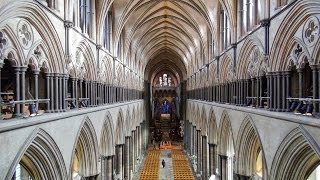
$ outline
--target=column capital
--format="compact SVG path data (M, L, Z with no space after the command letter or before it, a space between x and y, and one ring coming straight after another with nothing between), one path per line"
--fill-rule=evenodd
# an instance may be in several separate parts
M64 27L68 28L72 28L74 25L72 21L67 20L65 21L64 22Z
M264 27L269 27L270 25L270 19L264 19L260 21L261 26Z
M41 70L36 69L32 71L34 75L39 75L40 71Z

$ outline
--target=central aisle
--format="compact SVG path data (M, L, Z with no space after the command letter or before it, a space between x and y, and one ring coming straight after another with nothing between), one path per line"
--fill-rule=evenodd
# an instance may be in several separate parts
M140 173L139 180L194 180L193 174L189 165L187 158L179 146L173 146L171 150L157 150L150 148L147 153L147 156L142 169ZM162 160L166 161L165 162L165 168L162 167Z
M161 155L159 165L160 163L160 171L159 180L174 180L173 175L173 170L171 154L171 150L161 150ZM166 161L165 162L165 168L162 167L162 160Z

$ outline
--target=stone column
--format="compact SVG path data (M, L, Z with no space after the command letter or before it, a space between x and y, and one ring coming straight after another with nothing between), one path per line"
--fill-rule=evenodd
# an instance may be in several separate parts
M79 79L79 90L80 88L79 98L83 98L83 79L81 79L83 78Z
M318 98L320 98L320 84L319 86L320 82L320 65L317 66L318 70L318 82L317 80L318 85L318 89L315 89L315 91L318 91ZM318 111L316 112L319 112L320 110L320 105L318 102Z
M38 84L38 80L39 70L35 70L33 71L34 79L34 85L35 87L34 91L34 95L33 95L35 99L38 100L39 99L38 94L38 88L39 90ZM38 111L39 106L39 102L37 101L36 104L36 108Z
M119 144L117 145L116 146L116 174L120 176L118 177L122 177L120 178L123 179L123 144Z
M267 102L268 110L270 107L270 78L269 74L266 74L267 82L267 97L269 97L269 99L267 99L268 104Z
M54 104L55 109L55 112L59 112L59 74L57 73L55 74L54 75L54 83L55 81L53 88L54 86L55 105Z
M207 147L208 145L207 140L207 136L202 136L202 175L203 179L208 179L207 166Z
M63 86L63 80L64 82L63 78L63 74L60 74L59 77L59 111L62 112L63 112L63 93L64 95Z
M127 179L131 179L130 174L130 151L131 147L130 146L131 138L132 137L128 136L126 137L125 138L125 154L124 169L124 178Z
M259 100L259 104L260 106L258 107L263 108L264 108L264 104L262 103L261 98L261 97L265 96L262 94L264 93L263 90L263 80L262 82L263 78L261 75L259 78L259 96L260 96Z
M303 73L303 69L297 69L299 77L299 98L303 98L304 96L303 91L304 87L303 82L304 84Z
M282 89L281 84L281 72L277 72L277 107L276 111L280 112L281 110L281 87Z
M197 173L200 173L201 169L201 160L202 162L201 155L202 151L201 150L201 131L199 130L197 130L197 142L196 146L197 152L196 157L197 155Z
M220 159L219 157L220 161L220 176L221 180L227 180L227 163L228 157L223 155L219 155Z
M196 126L193 126L193 155L197 156L197 135Z
M26 90L25 77L25 73L27 69L27 67L21 67L21 72L20 70L21 76L21 100L24 101L26 100L25 95L26 95L25 90ZM24 113L24 111L25 103L22 103L21 106L21 111L23 115Z
M13 70L15 70L16 80L15 98L15 101L19 101L20 99L20 67L17 67ZM14 117L18 117L22 115L21 114L20 104L15 104L14 113Z
M63 85L62 90L62 107L63 111L66 111L66 107L67 107L65 99L66 99L67 95L67 87L68 89L67 84L67 76L68 75L64 74L62 76L62 87Z
M278 89L277 82L277 76L275 72L273 74L273 111L276 111L277 107L277 87Z
M106 177L108 177L105 179L114 179L113 172L113 168L114 170L113 166L114 156L108 156L107 159L107 166L106 170L107 169L106 173Z
M273 101L274 103L273 98L274 95L273 90L273 84L274 86L273 82L273 78L272 73L269 73L269 90L268 88L269 92L269 98L270 96L269 101L269 110L272 111L273 109Z
M260 91L261 77L256 77L256 106L257 108L260 107L260 96L259 98L260 94Z
M319 85L317 83L318 77L319 79L318 75L317 68L316 66L311 66L312 72L313 92L313 99L318 99L319 95L318 97L318 87ZM313 107L314 107L313 111L315 112L319 112L318 109L318 103L314 102L313 103Z
M290 80L291 81L290 77L290 73L288 70L285 74L286 80L286 98L291 97L291 84ZM286 111L288 112L290 111L289 107L290 109L290 105L289 100L286 99Z
M286 112L287 106L286 108L287 104L286 102L287 100L286 98L288 97L287 93L287 89L290 87L286 86L286 72L283 72L282 75L282 82L281 80L282 84L282 110L280 111L285 112Z
M210 144L209 142L209 176L210 176L214 174L215 176L216 172L216 149L217 145L215 144Z
M113 156L101 156L101 180L108 179L113 179L113 174L112 170L113 172L112 162Z

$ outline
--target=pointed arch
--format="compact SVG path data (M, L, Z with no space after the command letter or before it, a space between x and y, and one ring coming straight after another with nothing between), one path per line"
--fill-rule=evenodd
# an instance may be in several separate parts
M207 117L205 108L204 105L201 109L203 110L201 110L201 114L200 118L201 116L200 122L201 120L200 127L201 131L201 135L206 136L207 136L207 131L208 133L207 126Z
M77 173L83 177L85 177L97 174L98 170L97 171L98 151L98 143L96 133L93 125L88 117L85 117L79 130L78 133L75 143L70 165L70 173L72 176L72 172L76 171Z
M262 152L263 170L262 168L263 178L267 179L266 174L267 176L267 169L265 160L264 151L258 132L256 127L251 117L250 116L246 116L240 127L237 140L236 158L237 156L236 170L238 174L249 177L252 176L256 175L256 162L260 152Z
M15 172L15 167L19 164L25 168L30 174L33 179L57 179L66 180L67 175L66 170L65 164L61 153L57 145L50 135L42 129L36 128L29 137L24 144L16 157L14 162L11 166L5 179L11 179Z
M108 110L105 116L105 119L102 130L101 135L100 142L100 146L99 151L101 155L105 156L109 156L114 154L114 145L115 147L114 140L114 134L112 117L109 111Z
M231 156L234 154L234 145L233 134L230 119L226 111L227 110L224 110L221 116L221 119L219 129L219 143L218 141L219 147L219 151L220 155Z
M272 164L271 173L271 180L281 180L294 179L298 180L307 179L314 169L320 164L319 155L314 149L315 148L309 140L313 138L306 132L306 130L301 126L300 126L289 133L284 139L280 145L275 155Z
M7 21L17 17L21 18L26 21L33 26L39 34L43 40L50 50L48 53L48 57L50 64L52 68L52 72L63 73L65 68L64 52L62 44L57 31L53 23L49 19L45 12L43 10L38 4L31 1L23 0L19 1L15 1L8 4L1 8L0 13L1 18L0 23L0 27L3 27L7 22Z
M209 113L208 126L208 142L210 143L217 144L217 139L218 133L216 118L215 113L213 108L211 108Z
M122 109L120 107L120 110L119 110L117 119L116 124L115 144L117 145L120 144L124 144L124 133L125 129L124 122L124 117Z

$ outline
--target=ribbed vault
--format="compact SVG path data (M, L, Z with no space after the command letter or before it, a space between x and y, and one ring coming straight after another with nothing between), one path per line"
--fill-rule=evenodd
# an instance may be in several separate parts
M152 81L152 79L159 71L164 70L170 71L178 77L180 81L187 78L187 75L197 70L205 65L208 60L209 43L207 39L208 35L215 37L215 28L212 21L213 17L209 14L209 10L213 12L215 8L214 2L198 0L134 0L130 1L124 0L111 1L108 7L113 11L115 23L114 28L113 45L115 54L120 50L118 44L121 39L122 45L123 62L132 67L142 68L142 72L146 80Z

